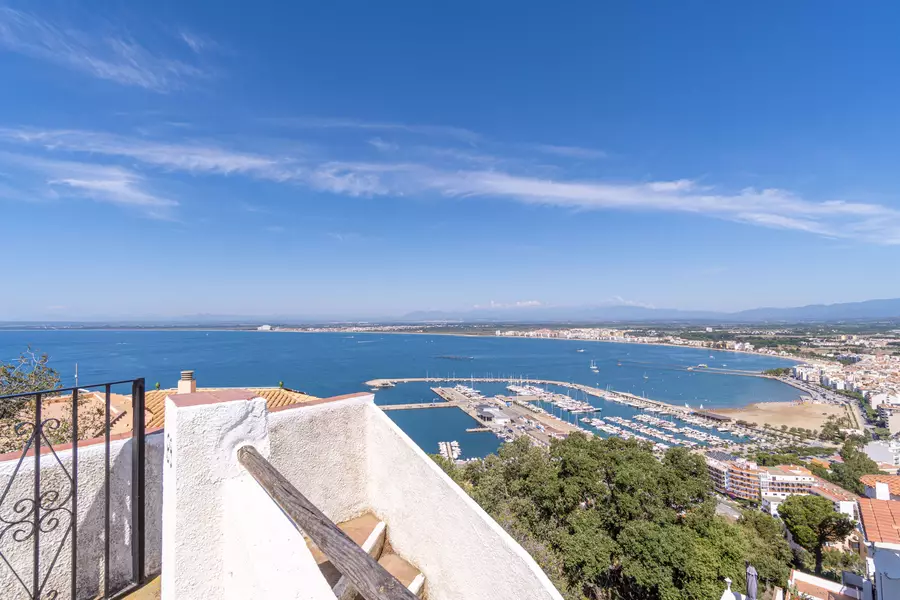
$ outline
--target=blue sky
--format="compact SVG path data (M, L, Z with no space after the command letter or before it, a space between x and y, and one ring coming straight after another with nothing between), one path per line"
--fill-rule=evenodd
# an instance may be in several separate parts
M461 310L478 306L636 304L661 307L727 310L900 296L900 170L896 165L900 124L899 38L894 34L900 11L892 2L860 9L845 2L671 3L393 2L263 3L159 2L0 2L0 249L5 257L0 319L144 318L195 314L377 316L431 309Z

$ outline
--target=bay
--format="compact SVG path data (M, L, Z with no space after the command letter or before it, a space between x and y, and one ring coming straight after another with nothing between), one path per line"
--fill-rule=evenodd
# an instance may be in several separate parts
M143 377L152 388L158 381L163 388L175 387L181 369L194 369L200 387L251 387L276 386L283 381L286 387L325 397L366 390L364 383L370 379L436 376L477 377L526 377L568 381L633 393L673 403L711 408L741 406L754 402L795 400L797 390L774 380L683 370L688 366L704 363L712 367L752 371L792 365L793 361L761 355L664 346L541 339L403 334L302 333L242 331L96 330L4 330L0 332L0 360L6 362L18 356L27 346L50 355L51 365L61 373L64 385L73 385L76 362L80 385ZM426 452L436 452L438 440L459 440L465 456L482 456L496 449L499 443L490 433L466 433L478 424L459 410L424 410L387 412ZM408 383L376 393L376 404L391 404L433 400L434 396L427 383ZM504 383L482 383L475 386L487 394L504 393ZM632 409L604 404L604 411L627 417ZM588 368L592 359L600 369L596 374Z

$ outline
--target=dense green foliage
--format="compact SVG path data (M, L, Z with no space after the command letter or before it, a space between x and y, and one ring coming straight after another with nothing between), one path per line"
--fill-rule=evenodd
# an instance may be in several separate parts
M778 512L796 543L815 556L815 573L820 576L823 571L823 550L827 542L841 541L854 531L855 525L853 521L844 515L835 511L831 500L815 495L792 495L779 505Z
M459 468L442 459L438 463L529 552L568 599L597 598L623 600L690 600L719 599L726 575L734 581L733 589L744 590L745 559L751 561L760 574L761 580L776 585L785 585L792 556L777 520L761 512L748 512L735 524L715 514L715 501L704 460L682 448L671 448L660 462L646 444L614 438L602 439L574 433L564 440L555 440L549 450L531 446L525 438L503 445L497 454Z
M819 434L819 438L824 441L840 442L844 441L848 436L840 430L845 429L852 429L853 426L848 417L844 416L839 417L835 415L829 415L822 426Z
M766 375L775 376L784 376L789 375L792 371L792 367L786 367L782 368L777 368L769 369L762 372Z
M860 481L860 477L867 474L879 474L880 470L877 464L859 449L860 438L846 440L839 454L843 461L832 464L830 472L826 474L826 479L844 488L860 495L864 495L864 486Z

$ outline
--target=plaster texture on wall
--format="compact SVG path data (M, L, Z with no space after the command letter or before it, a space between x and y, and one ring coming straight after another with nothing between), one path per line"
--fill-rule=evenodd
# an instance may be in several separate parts
M900 598L900 545L892 544L874 544L874 549L875 582L879 600Z
M224 598L236 600L260 599L267 598L289 600L334 600L335 596L316 563L303 537L249 473L245 475L225 482L224 489L224 509L229 518L225 532L224 558L225 574Z
M271 450L270 461L282 475L334 522L341 522L360 515L368 509L368 447L365 422L369 414L368 409L374 396L366 396L325 404L276 412L269 415Z
M247 444L253 445L266 457L269 453L265 399L257 398L188 406L180 406L170 396L166 400L165 421L166 455L163 478L163 547L161 593L163 599L224 598L224 552L224 531L228 522L223 509L222 486L227 479L240 476L244 471L235 458L238 447Z
M529 555L473 501L373 403L373 395L365 395L267 414L263 399L239 400L179 407L167 399L166 418L166 461L164 472L163 567L162 600L205 598L333 598L300 534L236 460L236 449L248 443L255 445L280 473L336 523L371 510L385 522L392 549L423 571L428 599L562 600L559 594Z
M395 551L419 568L425 576L428 600L474 599L487 598L494 600L562 600L561 596L531 556L461 489L404 433L379 409L371 404L367 406L369 449L369 492L372 510L387 523L389 539Z
M30 598L33 568L33 526L29 523L9 525L30 515L34 493L34 456L27 456L20 466L18 458L0 462L0 490L8 489L0 504L0 550L10 564L0 563L0 599ZM42 503L40 576L50 573L42 593L47 597L55 589L60 599L71 599L71 534L66 534L71 524L71 490L72 450L41 454L40 467ZM92 598L103 591L104 567L105 493L105 444L91 443L78 447L78 549L77 580L78 598ZM110 588L119 589L131 579L131 515L132 439L110 442ZM145 545L146 569L148 573L158 572L161 552L161 528L163 440L162 435L152 434L146 437L145 464ZM28 587L28 591L13 573L13 569ZM51 564L58 549L59 554L51 570Z

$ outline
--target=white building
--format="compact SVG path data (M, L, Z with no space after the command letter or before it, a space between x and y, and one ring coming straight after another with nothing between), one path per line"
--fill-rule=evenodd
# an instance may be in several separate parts
M887 440L885 441L874 441L867 444L863 449L867 456L877 463L882 463L889 464L900 467L900 443L896 440Z
M865 486L865 496L869 498L884 500L891 500L900 501L900 476L895 475L873 474L865 475L860 478L861 483Z
M860 513L868 554L867 562L868 574L875 587L875 599L880 600L892 600L900 598L900 501L868 499L859 500Z

